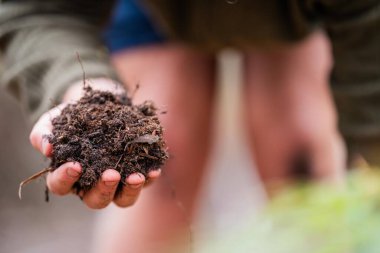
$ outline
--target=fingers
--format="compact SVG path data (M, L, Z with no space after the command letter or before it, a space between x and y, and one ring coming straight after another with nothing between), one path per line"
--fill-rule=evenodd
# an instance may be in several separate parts
M109 170L104 171L99 181L96 186L86 193L83 197L83 201L89 208L96 209L100 209L105 207L113 200L117 186L120 180L121 176L116 170L112 169L107 169Z
M63 105L58 106L43 114L34 126L31 132L29 137L30 141L34 148L35 148L40 151L43 155L47 156L51 156L52 150L52 145L51 145L46 137L47 136L51 135L53 126L52 125L51 121L54 117L58 116L65 105L66 104L61 104Z
M131 174L126 180L126 185L119 196L114 199L116 189L121 177L117 171L112 169L107 169L102 175L100 180L97 185L83 196L83 201L89 208L96 209L100 209L105 207L114 200L115 204L121 207L127 207L133 205L136 201L146 181L144 176L140 173ZM47 176L47 186L52 193L59 195L65 195L71 192L74 184L80 177L82 170L80 163L68 162L58 168ZM149 184L155 181L161 174L161 170L160 169L148 172L149 180Z
M157 170L153 170L148 173L148 178L145 183L144 186L145 187L150 185L154 182L160 177L161 173L161 169L155 169Z
M120 195L114 200L115 204L119 206L120 207L127 207L133 205L136 201L144 185L145 181L145 177L140 173L134 173L129 176L126 180L126 186L124 186L122 191Z
M52 172L48 174L47 179L47 185L50 191L55 194L60 195L64 195L70 193L74 183L78 180L81 174L82 170L82 169L79 163L69 162L62 165L58 168Z

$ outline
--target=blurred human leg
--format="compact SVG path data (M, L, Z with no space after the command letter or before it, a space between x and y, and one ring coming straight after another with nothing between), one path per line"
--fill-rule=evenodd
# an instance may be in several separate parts
M344 172L345 162L345 155L344 146L337 128L337 118L330 92L328 81L331 63L330 53L327 41L323 33L316 32L300 43L268 51L262 50L253 50L247 53L245 73L246 80L245 93L245 113L248 132L259 173L268 192L272 193L298 177L312 177L325 180L340 181Z
M172 244L174 239L183 237L186 243L190 243L188 221L196 204L196 197L207 156L210 140L210 128L214 83L214 61L212 56L198 52L176 45L164 45L137 48L119 53L113 56L113 61L124 82L132 95L138 83L140 87L132 98L136 104L148 99L154 100L160 112L168 112L160 115L169 149L170 159L163 169L163 176L142 192L142 196L133 207L125 209L118 208L113 206L102 215L98 226L96 240L96 252L168 252L167 247ZM173 188L176 195L175 200L172 195Z

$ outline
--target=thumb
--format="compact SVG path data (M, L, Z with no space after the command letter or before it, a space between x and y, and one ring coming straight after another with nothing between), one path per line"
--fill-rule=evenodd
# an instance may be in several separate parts
M48 136L52 134L52 130L53 128L52 123L52 119L59 115L64 107L66 106L66 104L62 104L58 106L43 114L36 123L32 129L32 130L30 134L29 139L33 147L40 151L43 155L47 156L51 156L52 150L52 145L49 143Z

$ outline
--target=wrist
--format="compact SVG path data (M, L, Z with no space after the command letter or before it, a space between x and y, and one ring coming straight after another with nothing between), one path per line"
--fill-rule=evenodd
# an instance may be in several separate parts
M125 91L123 85L116 81L112 79L106 78L95 78L88 81L86 81L86 85L88 85L94 89L97 90L105 91L109 91L113 93L120 93ZM84 94L83 85L83 81L80 81L76 82L68 88L62 98L62 102L74 102L80 99Z

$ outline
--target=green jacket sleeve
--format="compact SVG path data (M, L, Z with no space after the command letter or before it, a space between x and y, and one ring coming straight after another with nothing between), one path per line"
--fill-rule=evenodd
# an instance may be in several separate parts
M59 101L64 92L72 83L82 79L82 70L77 60L76 53L80 55L87 77L105 77L117 79L115 72L110 65L107 52L101 41L100 33L103 26L106 22L112 8L112 1L103 1L95 4L91 1L86 0L78 1L42 1L3 1L0 5L0 48L1 52L0 77L0 85L10 91L21 103L23 108L34 122L45 111Z
M325 26L331 40L335 63L331 77L331 83L339 114L340 120L340 126L343 133L347 139L356 138L367 138L380 137L380 36L380 0L367 0L345 1L341 0L329 1L325 0L321 6L324 19Z
M305 1L289 0L293 22L293 28L301 33L306 30L312 23L321 25L327 32L331 42L334 64L331 75L330 81L339 116L340 129L347 140L351 139L380 138L380 24L380 0L309 0Z

